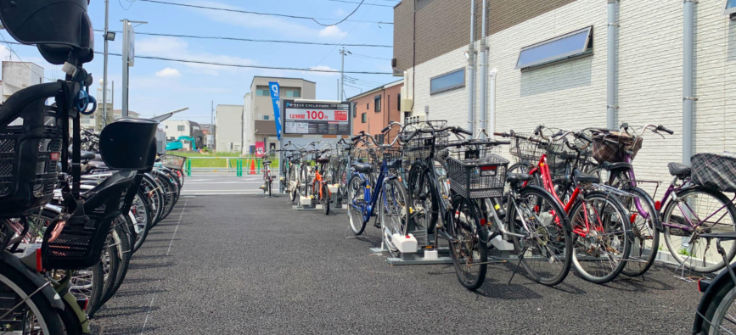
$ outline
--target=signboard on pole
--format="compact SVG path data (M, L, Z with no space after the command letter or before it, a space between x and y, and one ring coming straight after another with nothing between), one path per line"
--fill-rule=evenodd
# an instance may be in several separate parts
M280 87L278 82L269 82L269 89L272 100L273 107L274 113L274 118L275 126L277 134L277 137L280 141L282 130L281 126L280 103Z
M291 134L314 135L351 135L350 126L351 120L350 115L349 104L337 102L303 101L284 100L284 134Z
M265 153L265 146L264 142L260 141L261 142L255 142L255 153L256 157L263 157Z

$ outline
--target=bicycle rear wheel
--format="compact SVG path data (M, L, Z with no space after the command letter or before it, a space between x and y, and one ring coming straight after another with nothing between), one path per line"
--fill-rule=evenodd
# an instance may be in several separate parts
M724 284L715 295L708 308L702 316L704 319L702 332L699 334L707 334L711 335L722 334L736 334L736 307L734 303L736 300L736 288L731 280Z
M629 256L631 245L630 235L631 229L627 213L617 198L602 192L590 192L583 195L585 200L577 200L569 214L571 225L573 230L575 250L573 254L573 263L579 275L586 280L600 284L613 280L623 269Z
M715 271L724 267L724 262L722 256L718 254L715 246L716 240L711 238L701 238L698 233L694 233L694 227L690 225L696 225L698 230L703 233L715 233L734 232L736 228L736 208L722 193L699 187L693 187L677 193L677 199L669 202L662 214L662 222L664 229L664 239L671 256L680 264L690 270L707 273ZM730 261L736 253L736 241L722 241L721 245L725 250Z
M573 245L569 220L560 204L546 190L530 185L520 191L518 202L509 206L509 218L511 222L511 228L515 233L526 235L524 238L514 237L513 241L522 265L532 279L542 284L552 286L561 283L569 272L572 261Z
M487 245L480 240L480 213L475 203L460 196L455 196L452 202L453 214L451 221L447 225L451 238L449 242L450 251L458 280L467 290L475 290L482 286L485 279L487 268Z

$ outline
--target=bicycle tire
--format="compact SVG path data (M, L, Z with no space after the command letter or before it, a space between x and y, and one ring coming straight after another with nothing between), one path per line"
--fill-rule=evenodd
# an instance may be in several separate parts
M136 219L135 223L137 232L135 241L133 244L132 252L135 253L144 243L153 224L151 204L145 200L145 193L139 188L133 202L133 206L131 210ZM146 220L143 222L139 221L141 220ZM140 213L144 211L146 213Z
M669 201L662 212L662 222L664 229L663 235L666 244L671 256L681 265L690 270L705 273L714 272L724 267L724 263L722 257L716 254L712 257L718 261L710 265L700 266L687 261L681 256L685 256L691 260L694 259L689 254L681 254L683 249L675 249L674 241L671 241L672 236L679 233L674 229L669 227L668 223L673 221L684 222L684 219L671 216L676 206L676 201ZM722 219L727 214L730 216L731 228L723 227L723 230L713 231L708 228L703 228L703 232L732 232L736 230L736 208L725 195L720 192L699 186L688 188L676 193L678 199L686 199L702 194L717 202L716 206L721 206L728 212L723 214ZM731 261L736 253L736 242L732 241L723 241L722 245L727 252L727 258ZM703 240L696 235L694 240L687 243L695 244ZM680 210L679 213L683 217L687 215ZM693 213L698 217L708 217L705 215L700 215ZM680 247L684 247L681 236ZM704 254L703 262L707 262L705 258L708 254ZM688 253L693 254L695 246ZM706 212L707 216L715 213ZM701 209L704 206L694 206ZM708 238L705 243L710 243Z
M430 180L430 176L429 171L424 168L422 164L415 164L410 171L408 185L410 185L409 192L409 197L411 201L411 216L410 220L411 228L410 232L420 229L425 230L428 234L434 233L434 229L439 219L438 209L439 205L438 201L431 190L432 186Z
M117 242L113 236L113 230L108 235L101 257L101 261L96 265L92 267L93 277L93 290L89 297L89 301L86 310L87 314L93 317L97 310L102 306L103 300L106 294L113 286L115 278L119 270L121 259L119 256L116 244Z
M355 174L351 179L347 188L348 194L347 209L349 220L349 224L354 234L359 236L365 230L366 222L363 218L363 212L365 209L364 189L365 187L361 185L362 181L359 175ZM354 204L356 196L360 200L358 204ZM360 205L364 206L359 209L354 206L360 206Z
M731 325L731 330L726 329L723 333L723 322L726 318L726 314L731 308L736 300L736 287L732 280L727 280L725 283L715 294L703 316L702 330L699 334L707 334L711 335L724 334L733 334L736 330L733 324L733 321L730 321ZM734 318L733 314L730 318Z
M568 214L573 230L573 238L574 246L573 261L577 274L587 281L599 284L606 283L616 278L622 271L629 256L631 245L629 216L617 198L601 191L594 191L583 194L584 200L578 199ZM623 235L606 241L602 238L597 230L591 232L590 237L584 237L574 233L576 229L584 229L584 222L578 222L578 211L583 208L587 211L596 209L591 204L595 198L607 204L606 208L616 213L607 212L603 213L611 220L615 215L622 228L613 228ZM613 266L600 266L601 270L591 274L596 268L586 268L582 264L591 264L580 260L586 261L586 257L594 253L593 258L598 258L602 254L605 260L614 261ZM612 226L608 220L602 220L605 229ZM622 251L612 251L614 246L623 245ZM604 230L605 236L611 235Z
M380 205L379 211L380 215L382 241L384 246L392 257L399 256L398 248L393 244L392 239L393 235L398 234L404 237L407 233L408 207L410 203L406 189L403 184L397 179L390 179L383 187L381 193L381 198L377 200Z
M127 273L130 262L131 254L131 246L130 242L131 240L130 236L126 230L124 225L120 225L120 227L116 229L114 233L117 234L120 242L117 247L119 252L122 256L112 285L106 293L105 291L100 306L101 308L107 301L113 297L123 283ZM117 219L127 221L131 220L126 216L122 215Z
M549 286L553 286L562 282L568 274L572 265L573 244L570 223L564 209L554 197L545 190L531 184L519 191L519 198L528 200L518 205L531 204L531 215L524 213L525 222L529 225L535 225L529 230L542 236L530 238L528 243L515 236L512 239L516 252L525 251L524 255L529 251L531 257L520 258L521 263L529 276L539 283ZM508 211L508 220L516 219L516 213L520 212L514 205L510 205ZM516 233L525 235L525 229L518 224L511 224L509 228ZM561 252L552 249L549 245L554 245L558 248L562 247ZM538 224L533 223L531 217L539 217ZM530 263L540 259L539 266L535 266ZM538 200L528 203L532 196L538 197ZM539 241L547 236L546 241ZM548 271L539 268L541 267L549 269ZM548 229L551 225L554 229Z
M46 298L40 293L38 293L39 288L30 281L23 275L10 266L0 266L0 295L2 295L4 301L21 301L27 297L30 296L22 306L33 314L38 321L40 330L45 334L53 335L58 334L67 334L60 312L52 307ZM11 313L12 316L25 315L27 313ZM9 324L7 320L2 320L3 324L6 328ZM4 308L0 314L6 314ZM21 324L25 324L25 320L21 320ZM6 297L13 300L5 300Z
M324 215L329 215L330 213L330 195L329 190L326 183L321 183L321 202L323 207L323 211Z
M477 290L483 283L485 279L487 270L487 245L480 240L480 216L478 208L474 202L459 196L454 196L452 203L452 217L447 225L447 231L451 237L449 243L450 253L458 280L466 289L473 291ZM470 273L470 269L477 267L477 273ZM468 259L460 258L468 254L471 255Z
M640 276L646 273L654 263L657 257L660 240L660 235L656 227L660 226L660 213L656 210L653 199L647 192L637 187L625 190L634 194L640 199L640 203L650 215L650 219L643 221L642 216L636 207L635 202L631 199L624 203L626 209L631 213L635 210L637 215L631 214L632 228L632 246L629 258L622 272L623 274L631 277ZM648 247L649 253L645 254L647 249L646 241L650 241Z

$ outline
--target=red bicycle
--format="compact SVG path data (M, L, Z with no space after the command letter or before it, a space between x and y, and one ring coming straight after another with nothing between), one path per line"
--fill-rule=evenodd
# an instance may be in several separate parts
M599 184L599 176L583 173L579 167L588 159L590 152L588 148L591 142L582 132L558 132L550 138L544 135L540 125L531 137L515 133L498 133L494 135L512 138L511 154L519 161L509 168L509 172L526 173L534 177L529 181L524 182L524 186L530 182L540 185L552 195L564 209L570 219L574 244L573 263L580 276L589 281L596 283L605 283L614 279L623 269L629 256L631 246L629 217L618 197L627 196L626 192Z

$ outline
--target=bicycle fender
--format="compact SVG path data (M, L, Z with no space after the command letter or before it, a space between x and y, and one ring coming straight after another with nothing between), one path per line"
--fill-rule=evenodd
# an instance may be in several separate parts
M708 308L715 298L718 293L726 286L735 284L730 281L732 280L728 271L721 271L710 283L706 291L701 298L696 311L696 315L692 332L694 334L699 334L703 332L705 320L704 316ZM733 269L736 269L736 264L730 265Z
M654 201L645 191L638 187L635 187L630 190L640 195L640 199L643 198L648 204L651 208L655 208L656 213L652 213L654 220L655 230L659 232L663 232L664 230L661 220L661 212L657 211L655 206Z
M16 271L37 287L43 287L40 292L53 308L62 311L64 310L64 303L61 298L53 288L42 276L28 268L19 258L7 252L2 252L0 258L1 266L8 267Z

